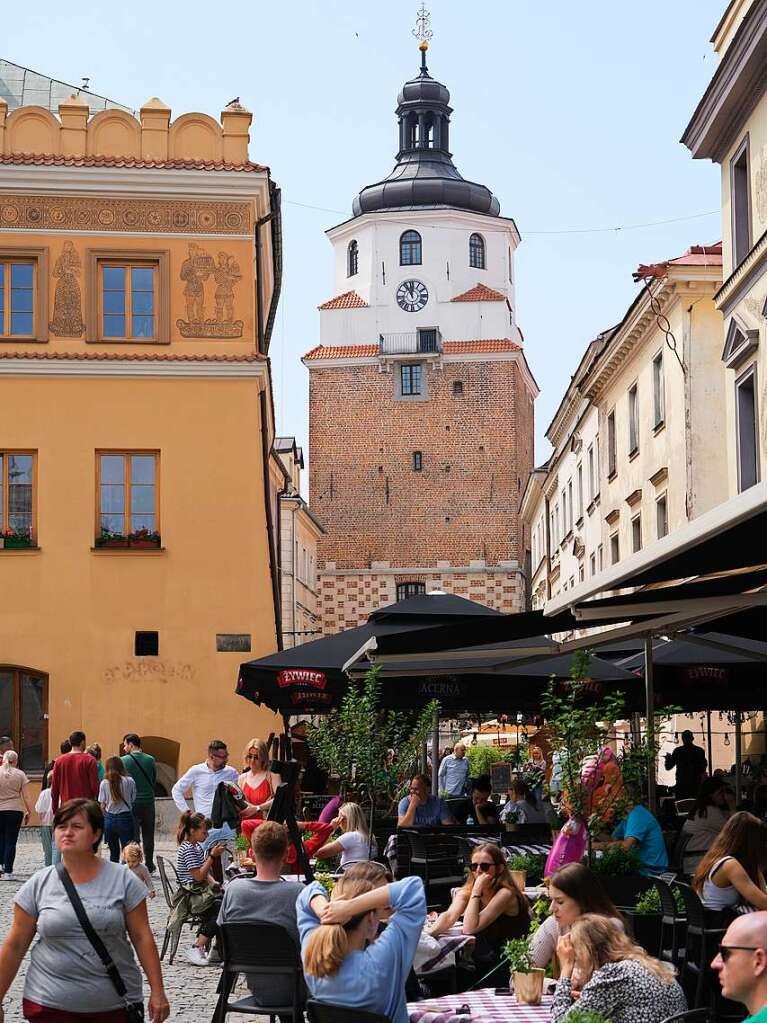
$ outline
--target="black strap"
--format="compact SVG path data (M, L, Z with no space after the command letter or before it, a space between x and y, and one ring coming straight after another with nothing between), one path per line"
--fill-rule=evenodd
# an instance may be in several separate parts
M89 919L72 880L63 863L59 862L56 866L57 872L84 933L103 964L110 979L119 996L125 998L127 990L122 978L105 945L94 929Z
M147 782L152 790L154 796L154 783L146 772L141 764L131 751L128 755L129 755L134 762L138 767Z

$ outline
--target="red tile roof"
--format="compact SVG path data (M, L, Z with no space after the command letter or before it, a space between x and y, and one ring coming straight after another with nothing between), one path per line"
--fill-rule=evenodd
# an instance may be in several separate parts
M467 291L452 298L451 302L503 301L507 300L504 294L481 283L479 283Z
M498 353L522 351L521 346L510 339L503 338L499 339L487 339L448 341L443 341L443 354L447 355L456 354L477 354ZM304 355L304 359L310 361L357 358L368 358L377 356L379 352L379 346L375 344L344 346L317 346Z
M681 256L659 263L646 265L641 263L632 276L635 282L648 279L665 277L668 271L669 266L690 266L694 265L707 266L722 266L722 245L721 241L708 246L693 245Z
M318 306L319 310L362 308L368 307L368 305L356 291L351 290L335 297Z
M244 163L236 164L220 161L195 160L191 159L147 160L136 157L124 156L67 156L55 154L10 153L0 155L0 164L17 165L106 167L145 169L154 169L158 168L221 171L256 172L267 172L269 167L248 161Z
M254 363L267 361L267 357L259 354L193 354L138 352L70 352L45 350L21 351L10 351L0 350L0 359L72 360L77 361L133 361L156 362L203 362Z

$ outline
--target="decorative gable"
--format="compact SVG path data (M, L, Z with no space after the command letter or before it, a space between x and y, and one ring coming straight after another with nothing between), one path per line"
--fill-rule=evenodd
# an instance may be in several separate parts
M759 329L748 328L737 318L733 316L730 321L726 336L722 359L728 369L736 369L757 349L759 342Z

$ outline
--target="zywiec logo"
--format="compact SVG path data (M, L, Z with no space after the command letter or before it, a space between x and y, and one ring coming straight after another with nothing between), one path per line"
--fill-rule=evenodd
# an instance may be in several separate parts
M282 669L277 676L277 685L281 688L301 687L322 690L326 688L327 680L324 672L305 669Z
M331 704L333 701L333 694L325 692L307 691L290 693L290 700L293 705L310 704L310 705L325 704Z
M686 678L687 682L703 681L726 682L729 680L729 670L723 667L703 666L692 666L687 669Z

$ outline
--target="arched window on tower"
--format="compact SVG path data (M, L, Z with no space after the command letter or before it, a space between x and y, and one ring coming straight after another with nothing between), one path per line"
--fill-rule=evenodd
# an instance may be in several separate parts
M418 140L418 120L417 116L413 111L407 116L406 149L413 149L417 148Z
M348 246L347 255L347 277L355 276L358 272L358 244L356 240L351 240Z
M469 263L470 267L480 269L485 269L485 244L481 235L477 233L472 233L469 240Z
M420 234L416 231L412 230L408 230L401 235L400 240L400 265L420 265L422 262L422 242Z
M424 133L423 144L424 148L434 148L434 118L432 114L427 114L424 123Z

